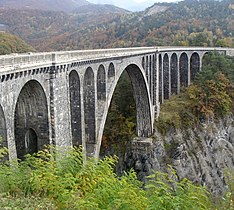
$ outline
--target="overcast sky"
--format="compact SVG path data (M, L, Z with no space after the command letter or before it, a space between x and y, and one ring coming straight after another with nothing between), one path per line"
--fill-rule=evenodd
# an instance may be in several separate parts
M130 10L144 10L145 8L150 6L157 2L176 2L179 0L88 0L89 2L101 4L112 4L116 6Z

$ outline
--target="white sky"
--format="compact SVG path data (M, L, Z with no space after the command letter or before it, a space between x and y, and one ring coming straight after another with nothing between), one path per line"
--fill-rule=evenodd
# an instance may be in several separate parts
M157 2L178 2L178 0L87 0L92 3L103 4L112 4L114 5L122 8L136 10L134 9L135 7L137 11L140 7L143 11L145 8L150 6Z

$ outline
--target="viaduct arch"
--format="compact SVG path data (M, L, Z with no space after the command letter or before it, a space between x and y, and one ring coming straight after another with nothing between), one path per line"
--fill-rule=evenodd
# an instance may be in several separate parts
M143 137L147 137L152 134L152 124L151 117L152 113L151 112L150 101L149 90L147 87L147 79L145 73L144 75L144 70L135 64L131 64L127 66L120 69L117 73L115 81L112 84L110 83L107 85L111 86L111 89L107 97L108 97L108 101L104 109L104 112L97 139L97 147L95 152L95 156L99 156L100 149L102 141L102 137L104 130L106 120L110 105L112 98L118 82L120 78L125 70L128 74L132 84L133 92L136 105L137 129L137 135Z
M0 56L0 134L3 140L3 146L9 147L9 159L16 157L23 158L24 154L34 152L42 148L46 144L53 143L60 146L68 147L73 145L77 146L82 145L87 156L99 157L102 136L111 99L118 81L123 71L127 71L132 83L137 111L137 136L147 137L152 133L154 120L159 115L161 103L172 95L180 92L181 87L188 86L202 68L202 58L207 52L216 51L220 53L232 56L234 55L234 49L220 48L143 47L141 48L127 48L80 51L73 51L46 53L37 53Z

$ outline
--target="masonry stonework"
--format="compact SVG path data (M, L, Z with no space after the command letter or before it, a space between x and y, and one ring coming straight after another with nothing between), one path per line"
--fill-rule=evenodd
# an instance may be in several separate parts
M43 53L15 54L0 56L0 134L2 141L0 145L8 147L10 159L21 158L27 153L32 153L42 148L46 144L53 144L64 147L83 145L86 156L93 156L98 158L106 119L113 94L119 79L123 72L127 71L132 83L137 112L137 128L136 132L139 137L147 137L152 134L155 117L159 115L161 103L173 94L179 93L181 86L188 86L201 69L203 56L208 52L215 51L229 55L234 55L234 49L217 48L143 47L141 48L133 48L113 49Z

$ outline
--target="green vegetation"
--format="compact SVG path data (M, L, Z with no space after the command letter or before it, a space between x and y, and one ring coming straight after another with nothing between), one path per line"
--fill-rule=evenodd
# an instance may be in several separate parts
M209 54L204 57L203 62L203 67L201 72L197 76L193 84L186 89L182 90L180 94L172 97L168 100L161 106L160 115L157 122L156 121L156 126L160 132L164 134L168 129L175 128L190 127L193 125L197 125L201 122L209 120L217 119L221 117L224 117L229 114L234 113L234 76L233 72L234 66L234 58L216 54Z
M28 45L22 40L13 35L4 32L0 32L0 55L14 53L32 52L35 51L32 47Z
M106 122L103 136L101 152L101 156L107 154L116 154L121 157L123 150L126 149L126 145L136 134L136 109L133 91L131 81L126 71L124 71L120 78L113 95Z
M118 178L113 169L118 158L114 157L107 157L103 160L98 161L91 159L83 163L83 159L81 150L76 148L67 150L57 149L51 146L33 155L27 155L24 161L18 162L14 161L0 165L0 209L82 209L86 210L91 209L120 209L125 210L166 209L191 209L202 210L215 209L210 199L210 195L204 187L196 186L186 179L180 180L179 182L173 169L169 167L168 174L157 172L149 177L149 181L143 189L143 183L137 180L135 172L131 170ZM232 209L233 205L230 199L225 201L225 205L226 209ZM224 204L220 203L221 208Z
M15 196L3 194L0 194L0 209L3 210L18 210L22 209L33 210L54 210L58 208L50 200L46 198L44 198L33 196L26 196L28 197L20 196Z

